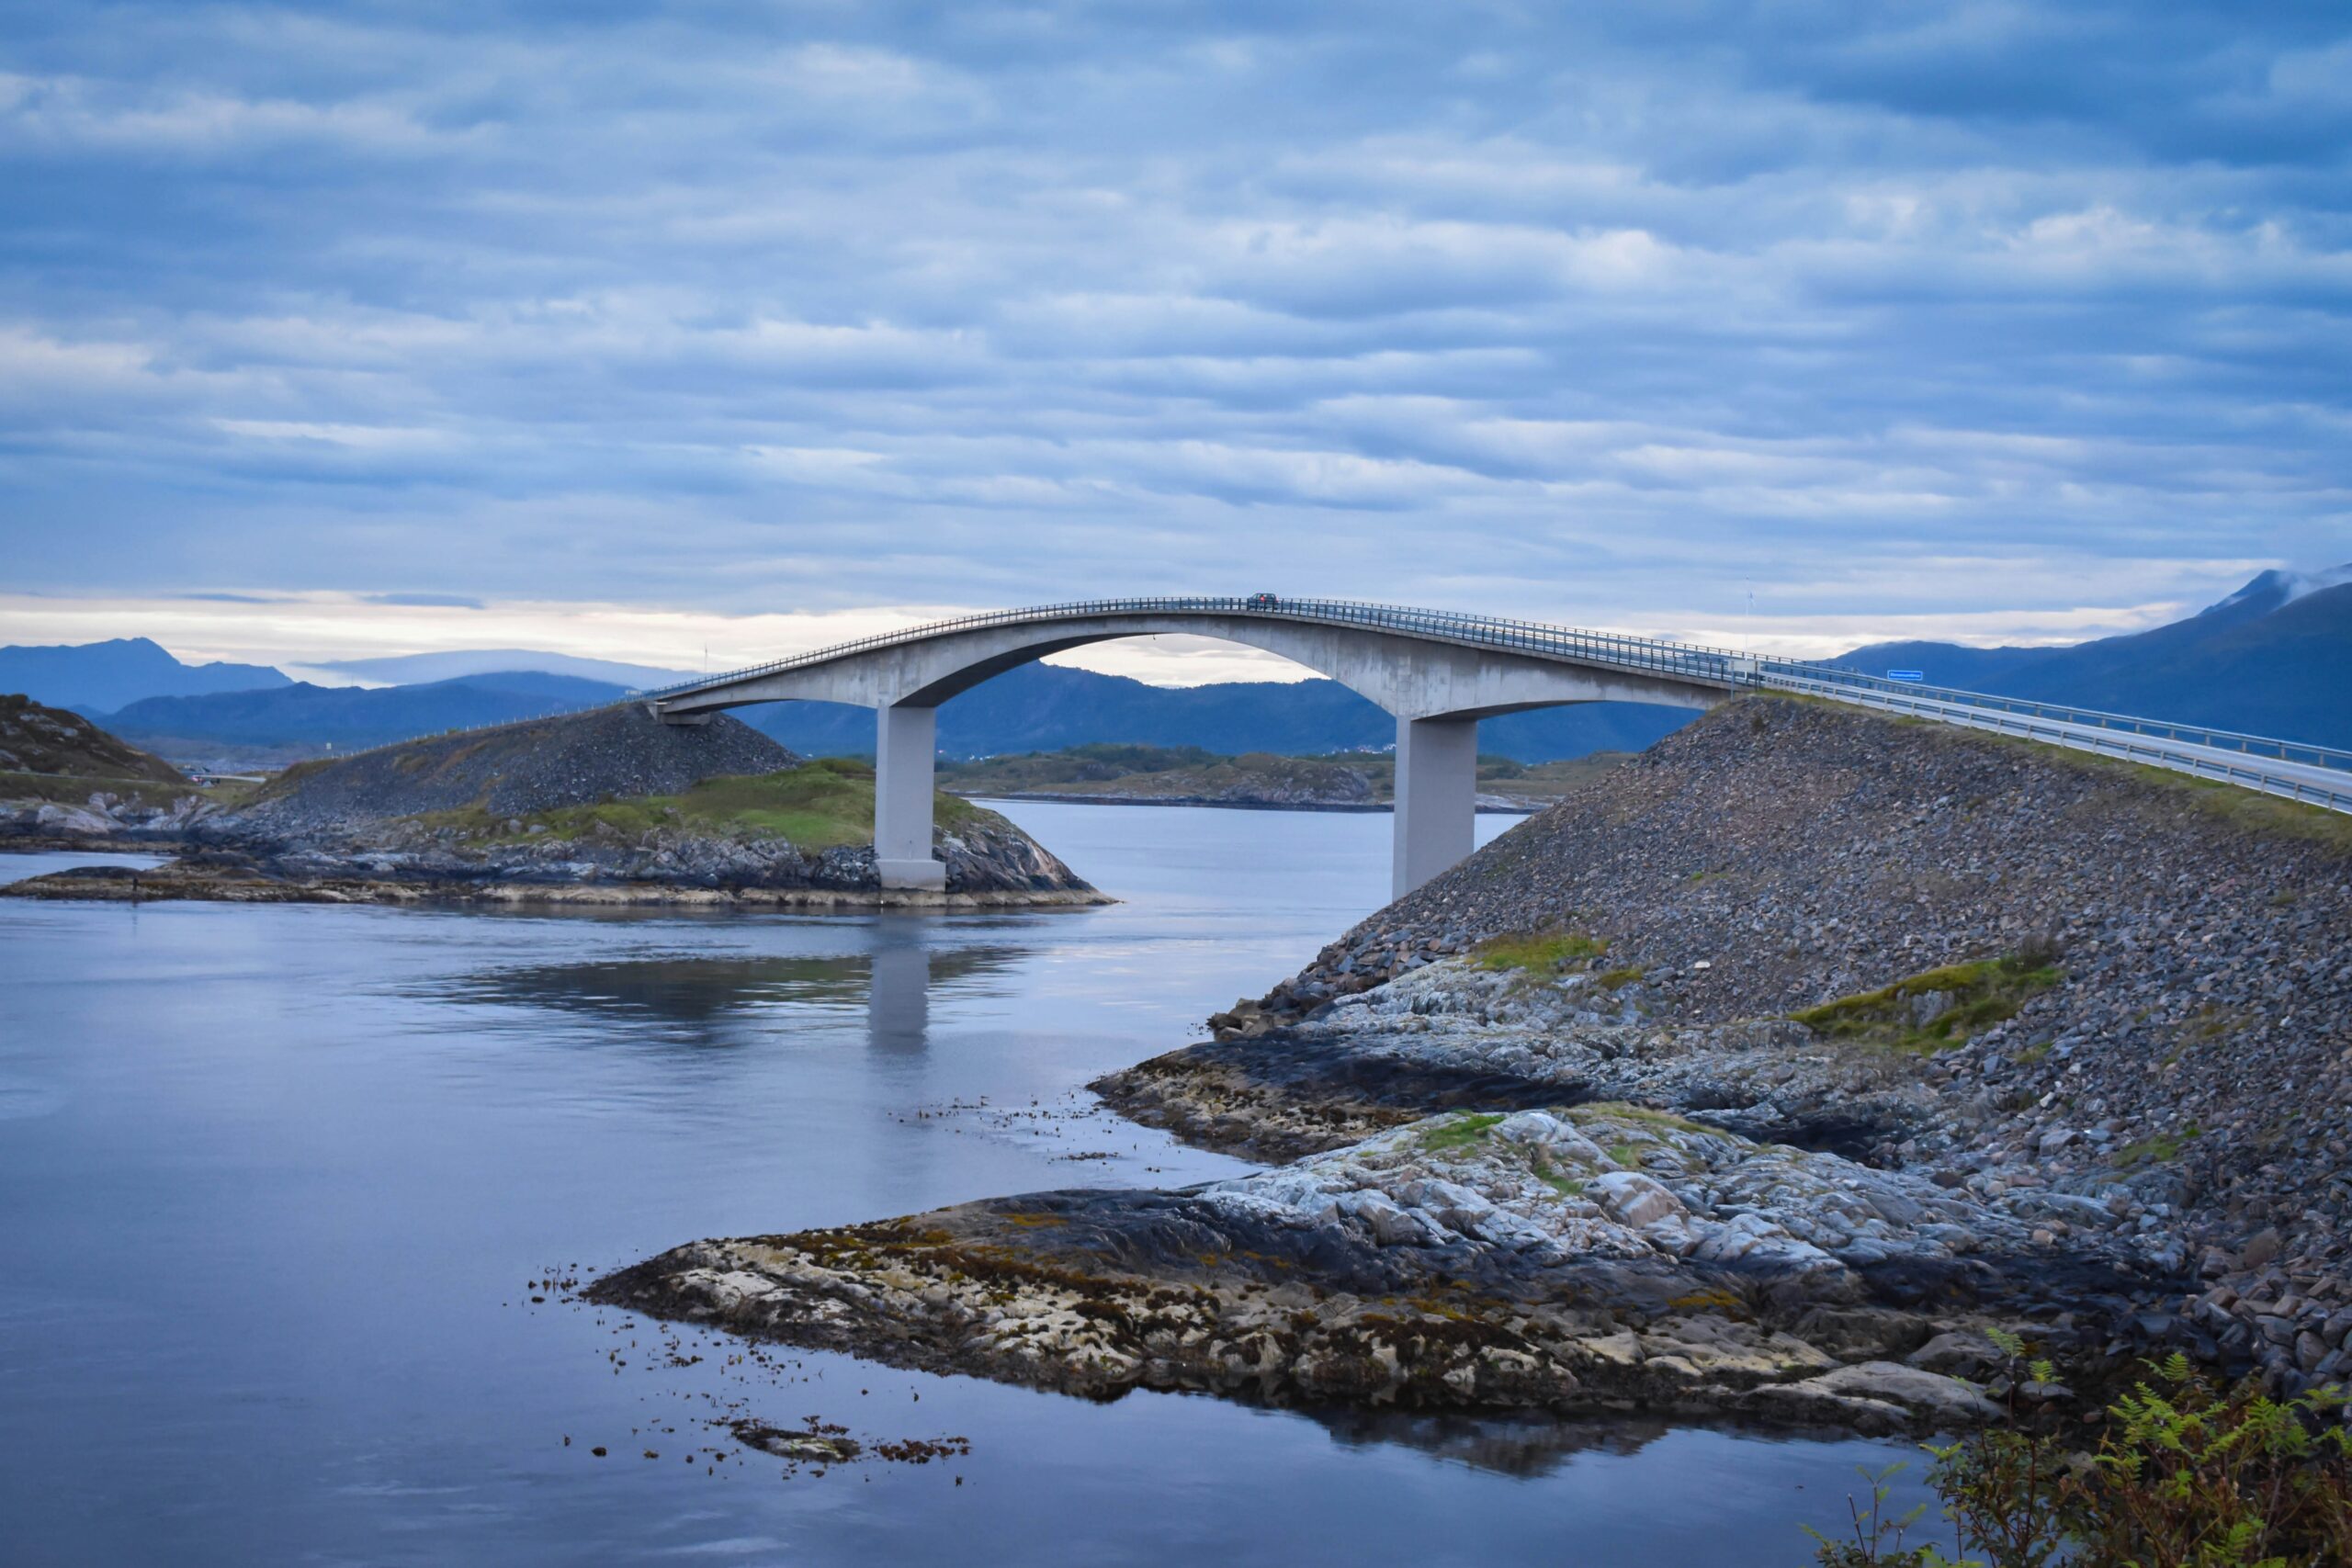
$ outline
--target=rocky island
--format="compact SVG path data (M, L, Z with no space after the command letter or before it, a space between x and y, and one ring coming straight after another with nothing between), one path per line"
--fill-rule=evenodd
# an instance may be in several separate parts
M236 901L648 904L719 907L1050 905L1102 902L1102 896L1002 816L944 795L935 803L935 852L948 868L945 892L886 892L879 887L871 841L874 784L870 767L839 760L808 761L725 715L698 727L671 727L632 705L491 729L447 735L293 767L227 807L192 810L174 826L179 858L157 869L80 868L9 885L0 891L17 897L200 898Z
M1332 943L1306 971L1213 1021L1215 1038L1101 1081L1109 1103L1193 1142L1283 1164L1181 1191L1072 1190L988 1200L875 1224L688 1245L602 1280L597 1298L767 1337L1102 1397L1135 1386L1198 1389L1259 1401L1666 1411L1916 1430L1967 1425L2006 1393L2063 1403L2067 1388L2018 1386L1992 1330L2025 1339L2086 1393L2163 1348L2294 1392L2351 1371L2352 834L2341 819L2225 788L1976 734L1901 723L1819 703L1754 697L1728 705L1591 784Z

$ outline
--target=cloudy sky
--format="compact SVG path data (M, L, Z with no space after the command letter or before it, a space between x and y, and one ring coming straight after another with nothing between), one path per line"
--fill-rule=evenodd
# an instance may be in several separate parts
M673 665L767 655L938 611L1105 593L1275 590L1460 607L1815 652L1889 635L2063 641L2175 617L2267 567L2352 559L2352 9L2325 4L616 4L418 0L330 6L5 3L0 24L0 642L151 634L187 654L287 660L518 644ZM1200 655L1151 666L1174 680L1248 668Z

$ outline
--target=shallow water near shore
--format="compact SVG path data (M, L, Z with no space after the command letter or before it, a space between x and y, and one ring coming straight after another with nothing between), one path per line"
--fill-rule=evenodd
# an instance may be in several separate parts
M732 1344L571 1303L533 1280L590 1277L686 1240L878 1218L988 1194L1105 1183L1173 1185L1244 1168L1089 1110L1085 1080L1198 1036L1201 1017L1287 974L1385 897L1390 822L1383 816L1015 804L1001 807L1122 904L1106 908L927 917L466 912L356 907L0 903L0 1228L13 1245L0 1284L0 1497L12 1560L33 1563L852 1562L1804 1563L1803 1523L1836 1528L1860 1464L1917 1457L1912 1446L1593 1423L1257 1411L1199 1397L1139 1394L1105 1405L789 1350L731 1365ZM965 1437L968 1458L785 1471L707 1424L732 1414L794 1427L814 1415L868 1442ZM101 857L0 856L0 879ZM1519 820L1483 817L1482 842Z

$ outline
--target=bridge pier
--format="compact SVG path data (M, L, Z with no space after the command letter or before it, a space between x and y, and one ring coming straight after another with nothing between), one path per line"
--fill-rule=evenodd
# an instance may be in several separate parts
M945 866L933 856L934 781L937 708L886 705L877 708L875 844L881 886L886 889L942 889L945 885Z
M1396 740L1392 897L1400 897L1468 856L1475 847L1476 718L1398 719Z

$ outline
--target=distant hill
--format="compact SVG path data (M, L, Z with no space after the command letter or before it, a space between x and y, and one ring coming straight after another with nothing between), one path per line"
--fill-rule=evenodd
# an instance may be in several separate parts
M2199 615L2144 632L2054 649L1971 649L1949 644L1911 642L1866 646L1832 662L1875 674L1890 669L1918 669L1928 682L2343 747L2352 747L2352 564L2312 575L2267 571Z
M1223 757L1199 749L1091 743L1049 752L1001 755L983 760L943 760L938 773L942 788L969 797L1068 798L1120 803L1376 809L1394 803L1394 755L1351 752L1319 758L1261 753ZM1603 752L1582 758L1532 765L1487 753L1476 760L1476 786L1483 808L1538 807L1625 759L1625 753Z
M152 640L139 637L80 645L0 647L0 692L18 692L51 707L70 707L86 713L107 713L149 697L180 697L291 685L290 678L273 667L220 662L186 664Z
M232 834L290 836L423 813L479 808L493 816L537 812L631 797L676 794L712 777L768 774L798 764L792 753L724 716L700 727L666 726L634 705L591 715L560 716L482 736L435 736L356 756L313 761L289 769L255 793L220 829Z
M435 682L481 675L498 675L519 671L560 674L631 688L649 689L693 679L689 672L597 659L519 649L472 649L316 662L304 666L371 682L396 685Z
M387 688L326 687L298 682L276 688L198 696L147 698L105 716L109 728L146 744L175 750L198 746L266 747L288 744L351 750L397 741L446 730L579 710L611 701L623 690L609 683L528 671Z
M0 695L0 773L17 773L89 780L126 780L186 786L188 778L167 761L123 742L80 715L35 702L20 694Z

